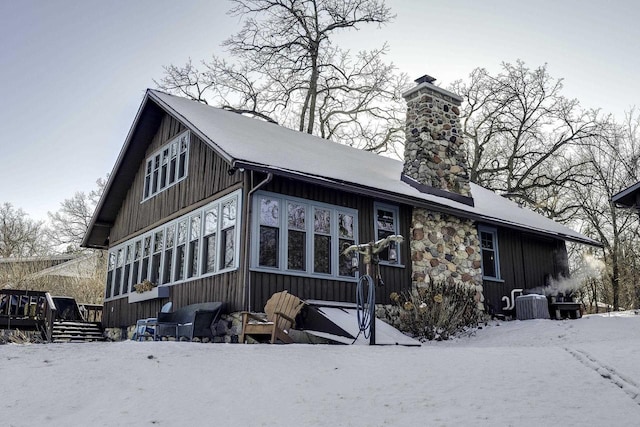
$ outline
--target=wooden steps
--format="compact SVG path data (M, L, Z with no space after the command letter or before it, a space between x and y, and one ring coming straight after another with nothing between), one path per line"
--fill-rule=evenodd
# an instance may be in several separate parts
M54 343L71 342L84 342L105 341L106 339L103 334L103 331L99 323L66 321L56 321L53 327L52 340Z

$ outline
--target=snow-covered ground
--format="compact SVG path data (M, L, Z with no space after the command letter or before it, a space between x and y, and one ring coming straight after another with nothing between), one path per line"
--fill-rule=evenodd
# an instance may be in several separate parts
M185 426L189 425L258 426L524 426L581 425L640 426L640 316L629 314L614 316L592 316L566 321L536 320L503 322L480 329L475 335L448 342L428 343L421 347L297 345L280 346L167 342L134 342L0 346L0 424L4 426L62 425L69 426Z

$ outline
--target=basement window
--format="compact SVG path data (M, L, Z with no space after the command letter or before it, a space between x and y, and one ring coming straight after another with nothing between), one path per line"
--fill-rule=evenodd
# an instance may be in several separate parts
M481 250L483 278L491 280L500 280L499 254L498 249L497 229L495 228L483 226L479 226L478 229Z
M179 182L187 176L187 165L189 146L189 132L186 131L176 137L160 148L147 158L145 165L145 174L143 196L143 202Z

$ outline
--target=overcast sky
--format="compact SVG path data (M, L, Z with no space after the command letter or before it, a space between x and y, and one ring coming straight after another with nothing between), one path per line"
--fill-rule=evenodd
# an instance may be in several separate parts
M55 0L0 0L0 203L9 202L35 219L46 219L46 212L58 210L60 202L77 192L95 189L95 180L111 171L147 87L155 87L153 80L163 77L162 65L183 65L190 57L196 62L213 54L224 55L220 42L239 29L238 19L225 15L231 4L223 0ZM477 66L497 71L501 63L521 59L532 68L547 63L551 76L564 79L564 95L579 100L583 107L598 108L621 117L632 105L639 105L640 35L640 1L540 0L532 3L509 0L474 1L386 0L397 16L394 22L379 29L372 26L348 34L341 42L354 49L377 48L386 40L390 46L389 59L412 78L429 73L443 86L465 77Z

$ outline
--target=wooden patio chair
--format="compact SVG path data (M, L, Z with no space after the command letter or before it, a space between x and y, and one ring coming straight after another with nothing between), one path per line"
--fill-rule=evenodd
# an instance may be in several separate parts
M265 309L266 316L255 313L247 312L242 313L243 322L240 342L244 344L246 336L262 335L270 337L270 343L274 344L279 341L283 343L292 343L293 341L288 333L289 329L295 327L295 318L301 310L305 303L297 297L285 291L277 293L273 294L266 304Z

